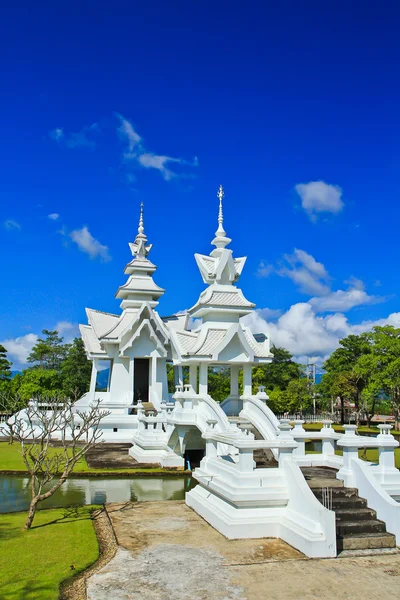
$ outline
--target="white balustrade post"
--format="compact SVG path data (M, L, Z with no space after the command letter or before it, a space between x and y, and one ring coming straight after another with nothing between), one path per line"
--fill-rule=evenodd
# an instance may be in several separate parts
M238 470L243 473L246 472L252 472L254 468L253 449L251 448L239 448L239 457L237 465L238 465Z
M380 482L389 484L394 482L399 483L400 479L400 474L395 465L395 460L394 449L399 446L399 442L394 437L391 433L392 425L388 424L381 424L377 426L380 430L377 440L379 444L378 448L379 458L379 465L375 472L376 472Z
M217 452L217 448L218 444L217 441L210 439L206 439L206 458L209 459L217 458L218 454ZM217 423L217 420L209 419L211 420L207 420L208 428L208 430L212 431Z
M296 419L294 422L294 426L291 432L294 439L298 444L298 447L293 450L293 455L297 457L305 457L305 440L303 436L305 432L303 425L304 421L300 419ZM296 434L300 434L302 437L296 437Z
M269 400L269 396L266 394L265 390L265 386L261 385L259 386L258 387L257 398L264 401L265 403Z
M343 448L343 465L337 474L337 478L344 481L345 486L350 487L354 487L354 476L352 468L352 459L358 459L358 451L360 443L358 442L356 434L357 426L348 424L349 425L343 425L345 432L342 438L338 442L338 446Z
M174 410L178 412L182 411L183 405L183 386L179 384L175 386L175 390L176 390L173 396L173 397L175 399L175 403Z
M136 409L137 415L138 417L143 414L143 405L141 399L139 399L137 405L136 404Z
M335 441L334 437L328 437L331 436L335 436L335 432L332 427L332 420L322 420L323 426L321 430L321 434L325 437L322 437L322 454L328 456L335 455Z
M278 438L278 440L283 442L285 441L289 442L293 442L294 440L292 433L292 428L288 420L282 420L278 427L280 431ZM286 448L284 447L279 448L278 464L280 468L283 466L283 462L287 460L293 460L293 451L294 449L292 445L291 445Z
M193 406L192 393L193 395L192 386L189 384L185 384L184 387L183 397L184 401L183 406L185 411L186 410L192 410Z

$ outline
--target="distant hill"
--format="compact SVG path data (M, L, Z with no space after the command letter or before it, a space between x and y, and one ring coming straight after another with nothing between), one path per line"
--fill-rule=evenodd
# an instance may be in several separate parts
M101 389L106 389L108 384L110 370L109 368L98 372L97 377L97 387Z

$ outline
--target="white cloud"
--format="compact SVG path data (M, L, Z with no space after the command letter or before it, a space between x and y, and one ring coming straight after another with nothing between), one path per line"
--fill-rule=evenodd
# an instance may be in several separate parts
M108 247L106 245L102 245L98 240L94 238L88 229L87 226L83 226L81 229L77 229L72 231L69 236L77 245L81 251L86 253L92 258L100 257L105 263L111 260Z
M116 113L116 116L119 120L120 124L117 130L118 135L126 147L123 154L124 161L128 166L139 167L147 169L153 169L159 172L166 181L170 180L177 177L187 177L188 173L178 172L172 169L172 165L179 165L181 169L187 167L194 167L198 166L198 160L196 156L191 162L181 158L169 157L171 156L157 154L146 149L142 138L137 132L131 122L120 114Z
M60 215L57 213L52 213L48 215L48 218L51 220L58 220Z
M29 333L25 335L20 337L6 339L0 342L6 349L8 353L10 360L14 363L13 368L17 370L19 366L27 364L27 358L36 342L38 338L37 334Z
M117 113L116 115L120 121L120 127L117 128L118 135L122 141L127 142L128 146L128 150L131 154L133 152L135 147L138 146L141 148L141 142L142 138L140 136L135 130L131 122L126 119L121 115Z
M313 181L305 184L301 183L296 185L295 188L301 199L302 208L306 211L311 220L315 221L318 213L326 212L336 214L342 210L344 205L342 198L342 190L339 186L328 184L322 181Z
M87 147L92 149L96 146L96 142L92 139L92 134L96 133L100 130L96 122L89 126L85 126L78 132L73 132L66 134L62 128L56 128L49 132L49 137L61 146L65 146L68 148L73 149L79 147Z
M357 306L374 304L385 301L385 298L367 294L366 290L358 289L353 287L346 290L337 290L325 296L311 298L309 302L316 312L342 311L345 312Z
M4 221L4 227L9 230L19 230L21 229L21 225L16 221L11 219L8 219Z
M340 289L335 291L331 289L331 278L325 266L306 251L296 248L292 254L285 254L278 268L271 265L266 265L261 261L257 275L267 277L272 271L283 277L291 279L303 294L315 295L308 301L316 313L331 312L345 312L357 306L374 304L386 301L385 297L370 295L365 291L364 282L352 276L344 282L349 286L344 290Z
M264 333L270 337L271 343L284 347L288 350L301 362L305 362L303 357L313 357L321 362L339 346L339 340L351 334L359 334L366 331L370 331L375 326L389 324L400 328L400 312L390 314L387 318L364 321L358 324L351 324L345 315L338 313L322 316L317 315L309 303L298 303L293 305L276 321L266 320L262 315L265 309L257 310L241 319L255 333Z
M260 261L256 273L257 277L264 278L266 278L274 272L274 266L271 264L267 264L263 261Z
M34 333L28 333L26 335L14 338L3 339L0 343L6 348L9 358L13 363L13 369L18 370L24 368L28 365L27 359L33 347L41 336ZM60 321L52 328L59 332L60 336L64 337L64 343L71 343L75 337L79 337L79 328L77 324L66 321Z
M57 330L60 335L64 337L64 342L69 343L76 337L80 336L78 324L67 321L58 321L53 329Z
M320 295L326 294L330 292L330 287L326 284L330 278L328 273L323 264L315 260L313 256L302 250L296 248L293 253L284 255L284 260L288 263L276 270L278 275L291 279L299 288L302 293Z
M49 134L49 137L55 141L59 142L60 141L64 138L64 132L62 128L56 128L52 130L51 130Z

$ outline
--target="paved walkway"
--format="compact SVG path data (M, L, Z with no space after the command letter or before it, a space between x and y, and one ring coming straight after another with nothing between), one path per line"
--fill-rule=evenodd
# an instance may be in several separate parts
M114 559L88 580L88 600L211 600L335 600L350 599L355 600L398 599L400 579L400 555L354 558L309 560L285 543L278 539L237 540L229 541L215 530L181 501L175 502L153 502L108 505L108 511L116 533L119 549Z

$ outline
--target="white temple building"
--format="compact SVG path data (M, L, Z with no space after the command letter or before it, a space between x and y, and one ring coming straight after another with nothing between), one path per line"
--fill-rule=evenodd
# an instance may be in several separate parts
M390 552L400 541L400 472L395 466L394 451L400 444L390 433L391 425L380 425L380 434L375 438L356 435L356 425L344 425L345 434L334 432L330 421L325 421L320 431L305 431L301 419L293 423L279 421L268 406L268 397L261 386L254 394L251 367L272 361L268 338L253 334L240 319L255 308L237 285L247 258L234 258L223 224L223 190L220 186L218 225L209 255L196 254L195 258L206 288L187 314L161 318L156 309L164 291L152 279L157 267L148 259L151 248L144 231L143 210L141 205L138 233L130 247L133 258L124 269L128 280L118 288L116 296L121 302L121 314L112 314L86 308L88 324L79 326L87 353L93 364L90 390L75 404L79 411L99 400L110 413L101 423L104 442L131 442L130 455L139 462L177 468L200 464L192 473L198 485L186 494L186 503L227 538L280 537L310 557L332 557L341 549L383 549ZM221 366L230 368L230 394L221 404L208 394L208 371ZM301 467L323 467L331 469L335 483L346 487L328 487L318 495L313 493L302 472ZM107 391L96 391L96 380L104 365L110 367ZM379 448L378 463L360 460L359 448ZM269 467L255 465L256 452L267 452L271 459ZM321 443L321 451L310 454L305 451L305 441L311 439ZM168 368L174 369L175 390L168 391ZM193 330L188 329L189 317L201 324ZM243 370L243 384L239 387L239 372Z
M243 394L252 395L252 366L258 363L267 363L272 360L268 339L264 336L262 342L257 341L251 331L240 322L240 318L250 313L256 306L247 300L236 285L247 258L233 258L232 250L227 248L230 242L223 227L223 190L221 185L218 193L219 203L218 228L212 241L214 248L208 256L196 254L195 258L203 280L207 287L187 314L161 318L155 308L165 291L154 282L153 277L156 267L148 258L151 248L144 231L143 205L141 205L138 233L134 242L129 244L133 258L124 268L129 280L118 288L116 296L121 302L122 313L117 315L86 308L88 324L79 326L88 356L93 362L90 390L76 405L80 408L100 398L102 407L112 413L102 422L103 438L106 442L120 441L131 442L144 407L158 413L173 400L168 392L167 373L167 361L174 365L176 384L183 386L183 367L188 367L190 390L201 395L208 395L208 370L220 366L230 367L231 388L229 397L223 403L225 414L238 416L242 403L239 391L239 371L243 368ZM109 367L108 391L96 391L97 376L103 364ZM191 332L187 327L189 317L201 320L201 325ZM191 435L197 435L203 431L194 425ZM202 450L205 446L204 441L199 438ZM175 461L184 466L183 460Z

